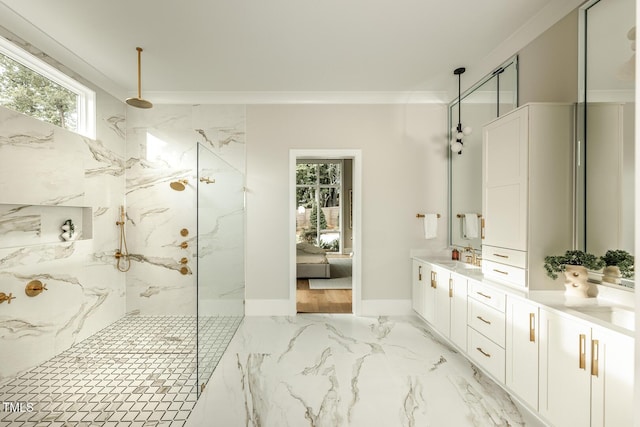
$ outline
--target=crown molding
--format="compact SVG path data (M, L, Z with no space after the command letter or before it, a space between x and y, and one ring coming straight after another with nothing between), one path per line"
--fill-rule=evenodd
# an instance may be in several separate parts
M145 98L156 104L245 104L249 105L256 104L441 104L446 103L447 94L443 91L379 92L371 91L298 91L216 91L178 92L146 91Z

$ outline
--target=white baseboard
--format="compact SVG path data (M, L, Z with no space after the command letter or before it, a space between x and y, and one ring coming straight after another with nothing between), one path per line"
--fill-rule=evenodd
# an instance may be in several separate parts
M383 300L362 300L361 305L360 316L404 316L413 314L412 307L412 303L410 299L387 299ZM294 316L296 313L292 309L293 305L291 301L287 299L247 299L245 305L245 316Z
M412 303L410 299L385 300L361 300L361 306L360 315L365 316L404 316L413 314L412 307Z
M290 316L295 315L295 311L291 312L294 306L289 299L247 299L245 302L245 316Z

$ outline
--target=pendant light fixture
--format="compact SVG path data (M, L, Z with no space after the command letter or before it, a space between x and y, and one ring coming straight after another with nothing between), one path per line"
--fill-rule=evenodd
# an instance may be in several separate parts
M141 108L145 109L152 108L153 104L151 102L141 98L141 53L143 49L140 47L136 47L138 54L138 96L126 99L127 104L137 108Z
M461 123L461 75L467 70L463 67L455 69L453 73L458 76L458 123L456 128L452 129L452 133L454 137L451 142L450 147L452 152L457 152L458 154L462 154L463 142L462 140L464 136L469 135L472 131L471 127L463 127Z

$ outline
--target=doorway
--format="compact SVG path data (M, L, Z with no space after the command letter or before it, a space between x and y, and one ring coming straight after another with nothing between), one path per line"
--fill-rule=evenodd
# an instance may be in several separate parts
M357 313L359 293L360 263L359 243L360 183L360 150L291 150L290 156L291 230L291 294L292 310L296 313Z

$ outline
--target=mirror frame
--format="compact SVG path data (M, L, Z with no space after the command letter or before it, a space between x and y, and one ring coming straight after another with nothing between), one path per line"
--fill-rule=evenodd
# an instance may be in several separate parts
M604 0L589 0L579 7L578 22L578 101L576 107L576 126L574 173L574 249L587 251L587 218L586 191L587 169L586 148L587 108L587 33L588 29L587 22L587 16L589 9ZM635 277L631 279L622 278L619 285L602 281L603 272L589 270L589 281L597 284L627 291L635 291Z
M448 126L447 149L448 183L448 234L447 243L449 248L462 246L453 243L453 223L454 219L452 191L453 193L453 170L452 163L453 153L449 146L450 142L453 138L453 128L458 124L453 122L453 117L452 110L458 106L458 96L447 105ZM515 102L514 108L519 108L519 59L517 53L502 63L488 74L461 93L460 100L461 103L473 93L499 74L498 71L502 70L512 65L515 67L515 81L512 89ZM500 102L500 87L496 92L496 118L503 114L499 110ZM479 247L473 247L477 251L481 251L481 238ZM480 206L477 211L482 213L482 206ZM481 132L481 128L473 131L476 132Z

